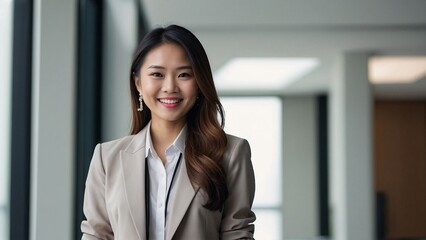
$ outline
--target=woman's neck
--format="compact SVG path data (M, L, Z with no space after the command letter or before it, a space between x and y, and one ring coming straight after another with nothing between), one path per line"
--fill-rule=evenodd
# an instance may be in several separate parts
M171 122L166 123L157 121L151 121L151 127L150 131L152 144L158 155L164 164L166 163L165 151L169 145L171 145L178 135L186 123L169 123Z

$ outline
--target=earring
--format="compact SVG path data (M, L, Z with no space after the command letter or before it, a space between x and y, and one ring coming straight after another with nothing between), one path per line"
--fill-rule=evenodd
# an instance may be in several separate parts
M138 107L137 111L142 112L143 110L143 101L141 93L139 93L139 109Z

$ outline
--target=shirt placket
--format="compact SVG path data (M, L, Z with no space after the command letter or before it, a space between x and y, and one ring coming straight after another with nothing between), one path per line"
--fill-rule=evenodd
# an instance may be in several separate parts
M157 211L156 215L158 220L158 225L156 226L157 232L157 236L159 236L159 239L164 239L164 235L165 217L164 213L165 209L166 194L167 184L166 170L163 166L159 169L161 169L160 173L160 178L158 190L157 195Z

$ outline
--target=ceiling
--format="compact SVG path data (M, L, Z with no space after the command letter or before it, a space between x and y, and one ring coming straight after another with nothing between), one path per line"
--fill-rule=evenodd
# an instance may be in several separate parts
M262 57L311 58L319 59L318 67L291 84L275 90L244 90L244 94L308 94L322 92L327 92L336 67L336 59L345 52L360 51L373 55L426 55L426 1L422 0L399 1L391 0L318 0L314 1L308 0L218 0L214 1L196 0L175 1L141 0L146 19L151 28L171 24L180 24L192 30L199 38L205 47L214 73L232 58ZM373 85L375 97L397 99L411 99L426 98L426 77L414 84Z

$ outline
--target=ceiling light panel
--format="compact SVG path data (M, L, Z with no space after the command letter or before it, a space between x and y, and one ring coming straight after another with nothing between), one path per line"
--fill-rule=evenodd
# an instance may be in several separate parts
M374 84L398 84L411 83L421 79L426 76L426 56L377 56L369 58L369 77L370 81Z
M236 58L229 61L214 74L214 77L216 85L219 90L275 90L284 88L307 74L319 65L319 61L315 58Z

